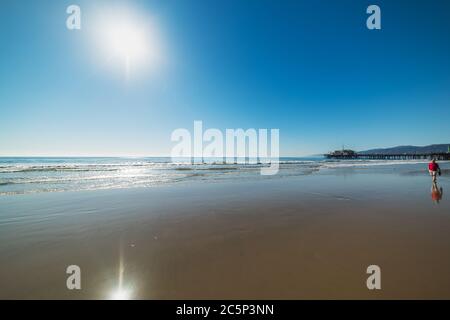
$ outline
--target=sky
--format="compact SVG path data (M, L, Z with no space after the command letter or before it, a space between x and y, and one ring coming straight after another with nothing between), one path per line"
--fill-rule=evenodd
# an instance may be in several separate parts
M204 128L280 129L280 152L282 156L302 156L323 153L344 147L359 150L400 145L423 145L450 142L450 2L445 0L348 1L318 0L314 1L262 0L201 0L107 1L2 0L0 18L0 156L168 156L174 144L169 138L176 128L193 129L193 121L202 120ZM111 33L112 41L135 42L131 64L125 64L121 57L123 46L113 48L99 30L111 30L127 20L139 28L137 38ZM81 7L81 30L70 30L66 28L67 7L73 3ZM370 30L366 28L367 6L375 4L381 8L381 30ZM145 50L140 47L139 40L144 38Z

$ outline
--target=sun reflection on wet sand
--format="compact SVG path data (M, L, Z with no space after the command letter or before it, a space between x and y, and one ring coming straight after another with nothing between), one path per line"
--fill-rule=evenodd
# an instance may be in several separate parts
M132 290L128 288L124 288L123 283L123 277L125 269L124 262L123 252L123 248L121 244L119 247L119 267L118 284L118 288L110 294L110 299L113 300L127 300L131 299L132 294Z
M120 288L111 293L110 299L113 300L127 300L131 299L131 292L132 291Z

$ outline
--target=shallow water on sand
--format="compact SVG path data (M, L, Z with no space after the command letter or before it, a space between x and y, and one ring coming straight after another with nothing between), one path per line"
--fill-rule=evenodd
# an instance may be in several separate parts
M107 299L116 291L122 276L122 288L133 299L206 298L450 298L450 200L445 196L450 187L450 178L444 175L438 180L443 192L441 201L432 200L430 176L420 172L422 164L407 167L344 167L323 169L311 175L289 176L261 180L195 181L149 188L7 195L0 197L0 298L73 298ZM382 272L382 291L369 291L366 287L366 267L372 264L380 265ZM66 267L73 264L80 266L82 273L82 291L66 289Z

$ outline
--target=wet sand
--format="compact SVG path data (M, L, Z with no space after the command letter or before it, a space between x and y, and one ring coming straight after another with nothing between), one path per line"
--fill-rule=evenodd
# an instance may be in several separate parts
M430 299L450 299L450 203L445 193L450 187L449 176L442 177L438 182L445 192L439 205L431 200L431 180L426 174L404 174L357 172L351 170L305 176L249 182L207 183L194 183L152 188L33 194L0 197L0 299L108 299L117 288L122 267L123 286L134 299L357 299ZM66 267L73 264L81 266L82 291L66 289ZM366 268L373 264L380 265L382 290L369 291L366 286Z

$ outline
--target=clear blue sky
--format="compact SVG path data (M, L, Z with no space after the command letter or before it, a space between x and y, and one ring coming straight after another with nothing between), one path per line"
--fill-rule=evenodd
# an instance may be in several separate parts
M442 0L349 1L203 0L177 0L125 1L126 5L152 20L164 44L164 65L127 82L102 65L101 58L91 46L95 14L119 1L2 0L0 15L0 155L169 155L171 150L170 133L177 128L192 128L194 120L203 120L205 128L280 128L281 155L288 156L317 154L344 146L358 150L407 144L422 145L450 142L450 1ZM77 3L82 9L82 30L66 30L66 6ZM371 31L366 28L366 7L371 4L380 5L382 12L382 30Z

